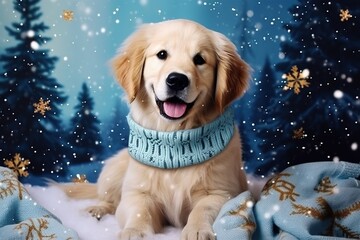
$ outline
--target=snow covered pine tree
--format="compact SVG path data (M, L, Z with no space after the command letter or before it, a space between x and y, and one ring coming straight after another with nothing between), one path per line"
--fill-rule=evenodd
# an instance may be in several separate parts
M51 173L59 174L65 172L64 157L64 148L62 136L61 112L60 107L67 99L61 90L62 86L51 75L58 57L48 55L50 51L40 47L52 39L42 34L49 28L39 20L42 15L38 5L41 0L13 0L14 9L19 13L20 21L13 23L11 27L6 27L8 34L16 40L17 44L13 47L7 48L5 53L0 56L4 71L0 75L0 100L1 104L0 113L0 159L10 159L18 152L32 163L28 166L29 172L36 174ZM43 104L47 103L49 108L34 109L34 106L42 106L40 98Z
M293 90L284 91L274 103L272 115L279 120L277 128L283 133L278 136L277 146L274 150L276 158L268 162L264 168L271 170L274 166L278 172L290 165L313 161L326 161L331 160L358 161L360 154L358 144L360 133L359 121L360 117L360 64L359 60L360 42L358 31L360 23L360 18L350 17L345 19L341 16L343 11L348 10L351 15L360 16L360 1L340 1L299 0L297 5L290 9L294 20L284 26L290 34L290 39L281 44L281 50L285 57L283 61L277 65L277 69L286 74L297 71L299 75L305 68L309 73L308 81L310 85L305 88L300 88L296 95ZM298 137L300 130L304 133L303 137Z
M99 158L103 150L102 140L99 126L100 122L97 118L93 111L94 105L94 101L90 94L89 89L86 83L83 83L81 92L79 93L78 98L79 103L75 107L75 114L71 120L71 129L68 138L72 155L70 158L72 163L84 163L93 161Z

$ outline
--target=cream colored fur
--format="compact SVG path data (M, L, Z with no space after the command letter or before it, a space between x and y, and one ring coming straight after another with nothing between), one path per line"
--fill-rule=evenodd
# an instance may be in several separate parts
M231 102L242 95L247 86L249 75L249 67L237 54L234 45L222 34L212 31L196 23L186 20L173 20L164 22L142 26L125 42L119 53L112 61L116 77L127 94L130 105L130 113L134 121L146 128L162 131L173 131L198 127L211 121L220 115ZM171 170L158 169L144 165L131 158L126 149L106 161L96 185L77 184L62 186L69 196L77 198L96 197L99 201L98 205L87 208L89 212L99 219L106 214L115 214L122 230L119 236L120 240L141 239L146 236L160 231L164 225L169 223L177 227L184 227L181 236L181 240L190 240L215 239L212 229L213 222L221 207L226 201L247 189L246 177L242 167L241 154L241 143L239 134L236 130L234 135L227 147L219 154L212 159L202 164L189 167ZM190 83L183 95L184 100L190 102L195 101L194 105L185 117L177 120L170 120L161 116L155 101L155 95L159 98L166 99L165 79L172 72L184 73L189 79ZM192 58L199 52L204 59L206 64L195 65ZM168 58L164 60L158 59L156 54L162 50L168 51Z

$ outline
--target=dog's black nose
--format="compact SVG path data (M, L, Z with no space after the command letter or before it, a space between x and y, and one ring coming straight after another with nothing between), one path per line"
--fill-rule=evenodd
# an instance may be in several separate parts
M177 91L183 90L185 88L189 85L189 80L187 76L183 74L174 72L174 73L169 74L166 80L166 83L168 87L172 90Z

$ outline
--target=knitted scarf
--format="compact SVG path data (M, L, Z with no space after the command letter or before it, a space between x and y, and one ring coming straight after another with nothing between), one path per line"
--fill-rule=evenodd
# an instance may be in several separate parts
M127 119L130 128L129 141L129 154L136 160L144 164L154 167L165 169L173 169L180 168L203 163L221 152L227 145L231 139L234 133L234 126L233 111L228 108L223 114L213 121L201 127L192 129L166 132L161 132L144 128L137 124L128 114Z

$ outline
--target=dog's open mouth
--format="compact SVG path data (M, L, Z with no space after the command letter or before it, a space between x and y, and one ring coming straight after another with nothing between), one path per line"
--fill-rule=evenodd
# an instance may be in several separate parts
M177 97L173 97L163 101L162 101L157 98L156 97L156 102L159 108L160 112L161 115L169 119L174 120L179 119L185 116L192 107L193 106L195 101L191 103L187 103Z

